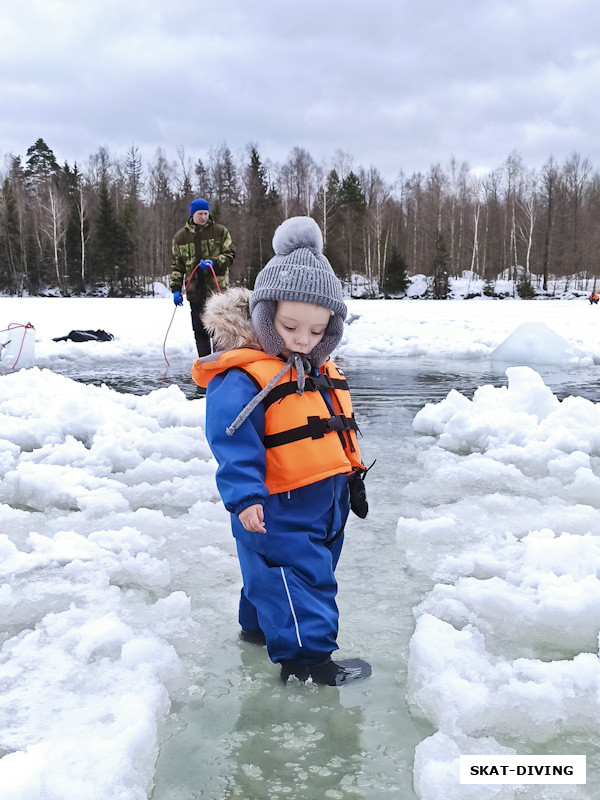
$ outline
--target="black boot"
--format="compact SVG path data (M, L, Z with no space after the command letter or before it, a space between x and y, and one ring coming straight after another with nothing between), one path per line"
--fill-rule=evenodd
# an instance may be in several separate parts
M361 659L348 659L335 662L328 658L327 660L314 665L304 666L294 666L293 662L283 662L281 666L281 680L286 683L289 677L294 676L302 683L310 678L316 683L322 685L339 686L357 680L369 677L372 673L371 665Z
M261 646L265 646L266 642L265 636L262 630L259 629L250 631L242 629L239 635L242 640L249 643Z

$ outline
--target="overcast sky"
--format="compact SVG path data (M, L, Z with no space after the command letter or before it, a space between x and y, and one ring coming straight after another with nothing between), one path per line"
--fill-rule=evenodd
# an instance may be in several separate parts
M0 0L0 157L26 154L27 148L41 136L60 160L82 164L102 146L123 157L133 143L147 159L160 147L175 160L179 146L194 160L205 157L210 147L226 142L236 157L248 143L255 143L263 160L283 162L294 145L305 148L326 166L340 149L354 158L353 167L376 167L390 181L403 172L427 171L434 163L447 164L452 156L480 170L496 168L515 150L529 167L541 166L552 154L560 163L574 151L600 165L600 2L594 0L226 0Z

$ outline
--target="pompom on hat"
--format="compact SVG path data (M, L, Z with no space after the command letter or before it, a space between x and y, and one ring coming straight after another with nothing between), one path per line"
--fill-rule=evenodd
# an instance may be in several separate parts
M343 300L341 284L327 259L323 254L323 237L317 224L311 217L293 217L284 221L276 230L273 239L274 256L259 273L256 279L250 307L251 311L258 302L264 300L283 300L307 302L325 307L345 318L347 310Z
M323 237L317 224L311 217L293 217L284 221L276 230L273 239L274 256L257 275L253 292L250 299L250 308L254 329L263 350L272 355L279 355L285 348L283 341L272 325L278 300L310 303L330 309L332 315L322 340L308 355L308 360L315 366L320 366L340 342L343 332L343 322L347 314L347 309L343 299L341 284L323 253Z
M192 201L190 205L190 216L193 216L195 212L201 210L208 211L210 210L210 206L208 201L202 198L199 198Z

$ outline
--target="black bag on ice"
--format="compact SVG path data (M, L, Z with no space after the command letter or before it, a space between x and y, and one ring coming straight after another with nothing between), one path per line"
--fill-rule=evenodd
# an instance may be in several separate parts
M68 335L61 337L53 338L53 341L65 341L70 340L75 342L96 341L109 341L115 338L113 335L103 330L72 330Z

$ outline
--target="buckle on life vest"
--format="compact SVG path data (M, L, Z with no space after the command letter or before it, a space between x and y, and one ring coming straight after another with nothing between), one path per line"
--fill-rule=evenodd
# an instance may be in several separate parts
M351 430L353 427L350 420L342 414L336 415L329 418L321 418L317 416L309 416L307 419L309 433L312 439L316 439L323 438L325 434L334 431L342 432Z
M295 428L264 436L263 443L266 449L284 445L304 439L321 439L328 433L336 431L341 439L343 431L359 431L354 416L349 418L341 414L326 418L322 418L318 416L307 416L307 425L302 425ZM355 452L351 441L349 441L350 451Z
M317 416L307 416L308 433L312 439L316 439L323 438L326 432L324 424L325 420Z
M326 426L329 431L347 431L351 429L350 421L344 414L339 414L325 420Z
M326 374L319 374L307 377L307 383L309 379L315 389L330 389L334 388L334 383L330 377Z

